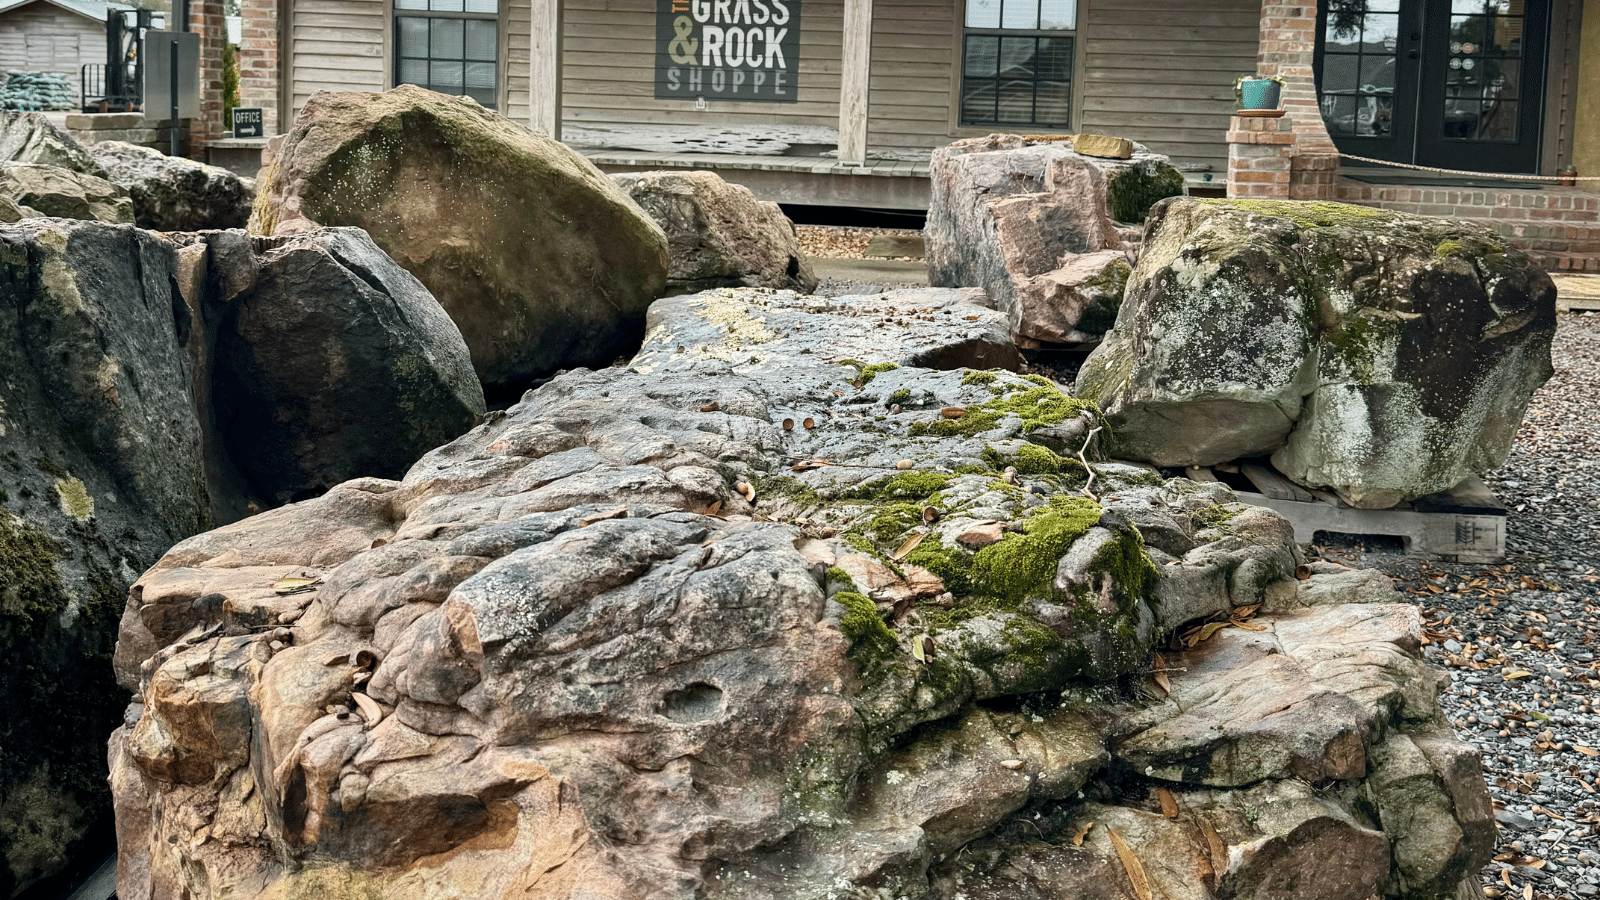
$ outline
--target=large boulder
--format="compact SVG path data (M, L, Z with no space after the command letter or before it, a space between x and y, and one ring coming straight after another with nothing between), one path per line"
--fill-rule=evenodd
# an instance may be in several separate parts
M485 411L483 395L459 331L428 291L355 228L335 228L273 238L252 237L239 230L201 235L212 289L205 294L202 315L208 326L210 410L223 452L251 501L267 507L321 493L336 484L357 476L398 477L423 454L471 428Z
M254 184L228 170L179 157L173 157L151 148L119 141L103 141L90 146L89 152L105 173L104 177L127 190L133 203L136 225L159 231L182 232L216 229L242 228L247 224L254 197Z
M30 163L0 163L0 200L10 201L25 213L51 217L92 220L110 223L134 223L134 207L127 190L103 178L56 166Z
M1354 506L1378 508L1444 490L1503 463L1532 392L1553 373L1548 351L1555 331L1555 288L1528 256L1483 229L1459 222L1336 204L1281 201L1173 200L1156 210L1115 327L1081 369L1077 393L1100 404L1112 421L1120 453L1166 466L1203 465L1270 453L1276 468L1301 485L1332 488Z
M121 897L651 898L1116 897L1125 876L1108 825L1147 866L1155 897L1356 897L1435 900L1487 861L1493 824L1474 751L1448 736L1419 647L1420 617L1391 590L1372 604L1310 607L1290 529L1274 512L1242 508L1224 485L1167 481L1138 466L1072 459L1096 413L1037 375L896 365L940 329L934 295L862 297L805 311L811 328L792 327L805 301L758 289L726 289L660 303L645 348L631 366L563 373L394 480L365 479L180 543L142 577L124 613L117 674L141 692L111 742ZM821 352L812 332L871 317L874 298L885 308L934 310L881 316L851 360ZM1167 584L1208 584L1202 600L1168 604ZM1215 684L1251 702L1238 714L1211 700ZM1279 683L1301 704L1280 724ZM1151 651L1170 633L1183 649L1161 661ZM1290 612L1246 620L1267 603Z
M675 292L694 292L717 287L765 287L810 292L818 282L799 244L794 225L775 203L757 200L747 187L728 183L713 172L683 171L660 171L611 175L614 181L664 230L668 241L670 265L667 288Z
M109 661L120 611L131 582L172 544L209 526L200 429L193 407L187 323L172 286L176 270L172 248L154 236L130 228L64 220L33 219L0 227L0 498L0 699L0 748L0 897L7 897L62 867L92 822L106 819L110 805L99 733L116 725L127 696L114 685Z
M645 309L664 289L668 269L666 240L660 228L599 170L570 148L463 99L407 85L382 93L319 93L307 102L289 133L268 147L251 228L267 236L320 225L361 227L386 252L427 286L461 329L481 381L494 388L513 388L562 368L605 365L635 349L642 336Z
M1068 142L999 134L960 140L934 151L931 164L932 197L924 233L930 285L983 287L1010 318L1014 335L1026 341L1079 341L1096 339L1113 321L1120 293L1091 301L1072 288L1088 277L1099 279L1109 264L1101 260L1091 274L1082 271L1081 255L1129 249L1130 230L1117 223L1140 224L1154 202L1183 192L1183 177L1166 158L1137 145L1130 160L1081 155Z
M9 110L0 110L0 161L29 163L59 167L102 178L106 174L83 146L67 132L50 122L46 116L36 112Z

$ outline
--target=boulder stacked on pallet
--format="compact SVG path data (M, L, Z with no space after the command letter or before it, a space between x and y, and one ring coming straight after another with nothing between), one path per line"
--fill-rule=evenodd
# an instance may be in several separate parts
M1438 679L1419 656L1419 614L1380 579L1333 568L1305 572L1282 519L1235 503L1225 486L1162 480L1149 470L1097 462L1091 491L1082 462L1064 457L1097 415L1038 376L911 365L971 362L1005 337L1001 315L971 304L975 292L934 290L832 300L728 288L657 303L645 348L629 367L566 372L394 480L369 479L180 543L141 579L124 616L117 675L140 692L110 747L120 835L119 897L255 898L309 896L532 898L1149 897L1441 898L1488 861L1495 830L1475 751L1453 738L1434 700ZM831 347L824 334L852 335L852 347Z
M1353 507L1379 508L1442 491L1503 464L1532 393L1552 375L1549 349L1555 330L1555 289L1549 277L1526 255L1491 233L1464 223L1339 204L1177 199L1155 210L1115 327L1089 358L1076 380L1078 395L1101 404L1113 426L1118 453L1166 466L1200 466L1269 453L1276 468L1297 484L1334 490Z
M959 140L932 153L932 198L924 232L930 285L983 287L1007 315L1018 343L1093 341L1113 324L1130 267L1131 243L1153 202L1183 192L1183 177L1165 158L1134 145L1128 160L1081 154L1068 142L1007 135ZM1121 152L1119 139L1084 143L1095 154Z

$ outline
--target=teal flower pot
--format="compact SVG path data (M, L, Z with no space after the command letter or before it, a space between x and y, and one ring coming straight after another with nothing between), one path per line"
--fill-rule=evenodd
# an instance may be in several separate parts
M1253 110L1276 110L1279 106L1282 84L1269 79L1247 79L1240 82L1242 108Z

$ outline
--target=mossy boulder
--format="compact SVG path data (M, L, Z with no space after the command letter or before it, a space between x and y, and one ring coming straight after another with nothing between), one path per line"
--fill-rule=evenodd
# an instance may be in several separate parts
M932 195L925 233L930 285L982 287L1009 318L1014 335L1027 341L1072 342L1096 339L1114 320L1126 271L1127 228L1117 223L1139 224L1155 201L1183 192L1183 177L1166 158L1136 145L1131 159L1110 159L1076 153L1070 142L1042 140L1015 135L994 135L957 141L934 152L932 159Z
M607 177L574 150L464 99L405 85L383 93L322 92L308 100L290 131L266 152L251 229L268 236L318 225L359 227L430 290L462 330L481 381L492 387L513 389L562 368L605 365L634 350L643 334L645 307L663 292L668 272L667 240L661 229Z
M104 759L104 736L119 723L127 696L114 683L110 657L129 584L173 543L209 525L200 427L195 414L187 316L173 289L176 266L172 245L132 228L62 220L31 219L0 227L0 650L7 662L0 670L0 805L0 897L7 897L61 868L95 823L108 824L110 806Z
M1555 329L1554 284L1527 256L1491 233L1465 223L1332 203L1277 201L1170 200L1157 208L1148 225L1144 252L1131 277L1116 325L1080 371L1076 391L1100 404L1113 423L1119 453L1167 466L1203 465L1270 453L1279 470L1304 485L1332 488L1355 506L1379 508L1453 487L1470 474L1485 472L1503 463L1532 392L1552 374L1548 350Z

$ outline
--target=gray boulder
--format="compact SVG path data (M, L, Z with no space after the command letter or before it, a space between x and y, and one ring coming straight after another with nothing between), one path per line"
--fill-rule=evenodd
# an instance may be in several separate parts
M306 103L291 130L266 150L252 231L271 236L322 225L363 227L381 249L419 279L442 304L464 336L481 382L494 389L512 390L565 367L606 365L638 348L648 304L662 294L668 271L666 238L659 227L608 178L576 151L463 98L450 97L408 85L385 92L322 92Z
M206 251L210 284L202 309L210 340L209 403L224 454L251 501L268 507L319 493L356 476L397 477L426 452L470 429L485 410L483 395L459 331L424 286L380 251L361 230L341 227L276 238L253 238L241 231L209 232L193 240Z
M23 213L51 217L93 220L109 223L133 224L134 208L126 190L106 179L51 165L0 162L0 200L9 201L19 207Z
M1175 200L1157 209L1148 226L1146 245L1115 326L1079 373L1077 393L1100 404L1114 424L1119 453L1164 465L1203 465L1267 453L1286 476L1306 486L1333 488L1353 506L1379 508L1442 490L1503 463L1531 394L1552 372L1548 349L1555 329L1554 286L1529 257L1485 231L1457 222L1335 204L1258 201Z
M105 177L105 173L84 147L70 134L54 125L43 114L6 109L0 111L0 161L17 162L52 166L98 177Z
M254 198L254 184L225 169L178 157L171 157L155 149L118 141L103 141L90 146L89 153L105 172L105 178L127 190L133 203L136 223L141 227L162 231L181 232L215 229L243 228L248 220Z
M670 265L666 289L676 292L693 292L719 287L765 287L810 292L818 282L800 246L793 224L775 203L757 200L748 188L728 183L713 172L660 171L611 175L612 179L661 227L667 236Z
M192 365L184 344L192 337L171 286L176 271L172 248L154 236L130 228L75 221L32 219L0 228L0 456L0 649L7 661L0 669L0 747L0 897L9 897L64 865L93 821L104 821L111 809L99 733L116 726L127 695L116 688L108 662L129 585L172 544L209 526L200 427L193 410Z
M1107 263L1097 262L1093 273L1074 269L1078 255L1129 249L1117 221L1140 223L1155 201L1182 192L1183 178L1166 158L1138 147L1130 160L1082 156L1069 143L998 134L961 140L934 151L932 162L932 199L924 232L930 284L937 286L975 286L984 288L1010 318L1015 336L1028 341L1090 340L1110 326L1119 296L1089 301L1069 289L1104 273Z
M1067 430L1093 412L1038 375L896 365L929 323L908 312L877 323L883 355L824 359L810 333L872 316L872 297L803 311L809 330L789 326L794 301L748 287L661 301L643 352L630 366L565 372L392 480L366 478L180 543L142 577L124 612L117 674L141 691L110 746L119 817L119 896L252 897L371 894L398 900L575 896L813 898L873 894L927 898L1101 896L1121 871L1106 825L1147 860L1157 897L1308 896L1429 900L1486 861L1481 814L1488 801L1471 749L1452 740L1425 753L1437 779L1386 741L1411 736L1418 748L1445 730L1419 650L1416 608L1382 601L1245 620L1232 606L1284 591L1298 558L1286 525L1268 510L1247 515L1224 486L1162 480L1148 469L1095 460L1094 501L1081 463L1057 453ZM1160 586L1199 552L1224 575L1212 603L1167 610ZM1280 728L1269 708L1277 673L1307 707ZM1414 802L1427 834L1394 827L1375 810ZM1238 716L1207 701L1211 684L1253 700ZM1241 619L1200 641L1180 616ZM1169 628L1184 649L1159 662L1151 654ZM1175 795L1187 817L1159 816L1159 789ZM1350 780L1325 791L1301 780L1325 771ZM1390 891L1391 860L1403 856L1405 882Z

